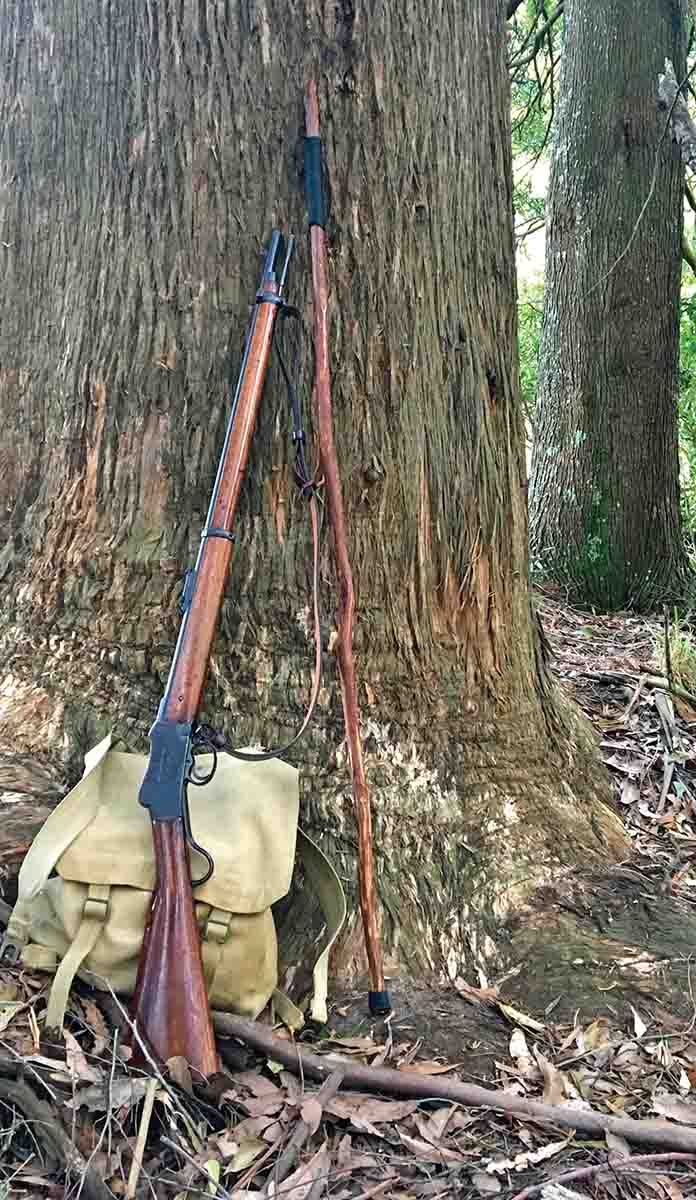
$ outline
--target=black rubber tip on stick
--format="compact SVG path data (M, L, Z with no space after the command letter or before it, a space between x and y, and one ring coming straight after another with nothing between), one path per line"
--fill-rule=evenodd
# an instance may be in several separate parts
M392 1004L390 994L387 990L379 991L374 991L370 990L368 994L369 1009L371 1014L377 1016L385 1015L392 1011Z

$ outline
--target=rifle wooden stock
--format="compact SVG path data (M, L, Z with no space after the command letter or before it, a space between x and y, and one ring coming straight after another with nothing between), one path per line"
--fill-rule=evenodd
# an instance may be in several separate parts
M260 404L281 293L292 248L290 241L280 279L277 270L284 245L279 233L273 233L245 347L244 357L227 433L193 575L193 590L186 600L183 620L158 716L150 732L151 752L139 799L151 812L156 870L156 885L140 958L132 1010L140 1036L159 1063L179 1054L205 1076L217 1071L218 1063L195 915L187 843L191 836L183 817L187 811L186 788L191 769L193 736L232 552L231 527L234 520ZM142 1053L136 1045L134 1055L142 1062Z
M187 849L183 821L152 822L157 881L148 922L145 932L133 1005L133 1015L140 1035L155 1059L161 1063L174 1056L182 1056L206 1078L218 1070L218 1059L203 971L199 934L195 919ZM133 1047L133 1063L142 1066L146 1060L141 1048L136 1041Z

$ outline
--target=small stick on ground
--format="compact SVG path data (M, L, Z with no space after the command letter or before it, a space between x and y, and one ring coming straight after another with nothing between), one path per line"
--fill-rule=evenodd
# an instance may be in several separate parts
M665 662L665 668L667 680L671 690L674 686L671 658L670 629L669 616L669 609L666 603L663 608L664 626Z
M551 1184L562 1184L574 1181L586 1180L604 1174L611 1175L618 1171L642 1170L656 1164L670 1162L694 1162L696 1158L695 1154L663 1153L661 1154L638 1155L619 1160L607 1161L587 1167L572 1170L530 1186L515 1195L511 1200L530 1200Z
M311 1134L310 1126L304 1121L300 1119L286 1148L280 1156L271 1173L273 1182L276 1187L285 1180L295 1167L301 1149ZM344 1076L344 1070L340 1067L328 1077L314 1098L323 1112L324 1108L337 1092L341 1086ZM268 1186L264 1194L268 1195Z
M134 1154L129 1175L126 1193L126 1200L134 1200L142 1165L154 1102L155 1094L160 1082L157 1078L151 1078L148 1082Z

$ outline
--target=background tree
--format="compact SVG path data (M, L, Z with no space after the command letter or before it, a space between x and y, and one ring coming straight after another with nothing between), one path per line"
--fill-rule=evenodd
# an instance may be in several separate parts
M686 5L662 0L565 0L565 47L551 166L546 252L545 302L531 485L531 542L533 563L546 575L567 583L590 602L609 607L644 604L682 589L684 566L680 521L677 439L678 352L683 176L679 154L668 135L661 140L665 120L657 105L657 78L667 56L684 77ZM650 203L635 229L657 171Z
M532 1003L560 994L572 1009L583 991L572 962L582 938L559 934L558 890L568 893L568 870L600 870L627 851L592 734L554 687L530 610L523 428L518 384L505 0L476 0L465 10L447 3L338 5L306 0L295 19L264 5L83 0L56 3L49 20L28 0L2 0L0 149L3 288L0 297L0 486L9 536L2 555L3 740L24 752L63 754L69 782L80 769L80 754L111 726L130 749L142 748L165 677L177 625L181 574L195 552L225 421L228 351L235 371L262 244L274 223L305 232L300 161L303 84L310 69L319 79L330 202L336 412L359 608L357 633L388 969L428 980L512 970L508 990ZM278 380L270 380L239 523L237 549L204 713L239 743L276 744L296 720L307 697L309 560L306 521L291 484L288 417ZM351 884L355 842L335 674L329 660L319 714L303 747L303 818ZM333 966L344 978L362 966L359 926L352 920ZM289 294L310 315L306 240L302 235ZM323 563L324 613L334 611L328 542ZM615 948L592 938L594 962L613 961Z

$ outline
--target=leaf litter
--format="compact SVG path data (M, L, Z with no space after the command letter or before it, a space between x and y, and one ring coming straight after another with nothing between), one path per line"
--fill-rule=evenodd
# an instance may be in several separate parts
M171 1060L161 1079L155 1082L129 1066L109 1004L82 986L71 995L63 1051L39 1045L39 1027L46 1000L46 978L27 970L0 970L0 1079L19 1073L50 1106L84 1166L93 1166L112 1197L186 1200L191 1197L363 1200L374 1195L401 1200L499 1195L505 1198L539 1195L545 1200L646 1197L677 1200L696 1195L696 1163L634 1153L629 1143L612 1132L595 1139L516 1116L439 1101L414 1101L340 1089L323 1105L317 1098L318 1088L258 1054L239 1047L238 1063L201 1089L182 1060ZM484 1082L520 1096L559 1106L590 1107L606 1114L696 1125L696 1006L691 1024L660 1018L639 1003L623 1021L578 1012L572 1024L555 1024L552 1004L545 1013L527 1013L502 1001L495 987L459 979L453 984L463 1004L495 1011L506 1032L505 1050L497 1052L492 1078L480 1079L465 1046L451 1063L386 1020L353 1037L338 1022L311 1046L331 1062L386 1066L430 1076ZM598 617L578 612L545 593L541 613L554 656L552 667L600 731L602 755L615 780L617 802L638 853L659 866L673 890L696 897L696 709L661 685L662 669L658 653L660 622L629 616ZM0 1097L0 1196L49 1200L80 1193L80 1177L50 1154L25 1114ZM307 1134L290 1171L279 1181L275 1176L298 1128ZM655 964L648 953L627 958L636 972L655 973ZM134 1162L149 1097L152 1109L140 1163Z

